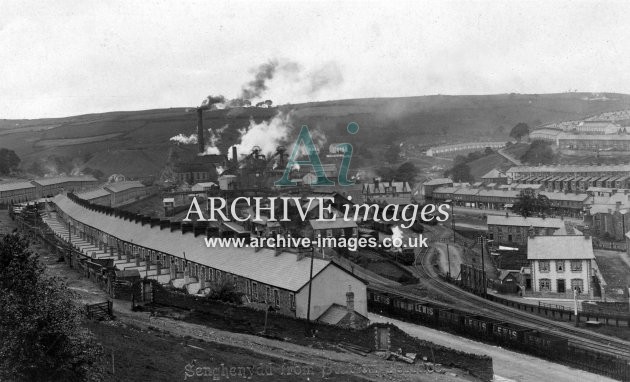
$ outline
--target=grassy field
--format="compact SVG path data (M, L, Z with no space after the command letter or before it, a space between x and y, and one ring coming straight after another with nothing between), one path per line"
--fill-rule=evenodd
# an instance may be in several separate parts
M176 337L158 332L138 329L116 323L106 323L90 322L86 325L94 334L102 345L105 353L101 365L103 367L106 381L141 381L166 382L179 381L191 378L190 374L198 367L210 368L212 373L222 366L233 367L264 366L269 372L253 376L250 380L261 381L279 381L283 382L300 381L315 381L324 380L321 373L314 373L308 376L289 375L288 366L295 366L271 355L265 356L243 349L220 344ZM334 381L363 381L364 379L349 375L331 375L324 379ZM214 380L212 375L194 376L193 380L209 381ZM241 376L238 380L247 379Z
M630 265L622 259L622 256L628 256L623 252L600 250L596 250L595 252L597 264L604 279L608 285L608 288L615 288L624 289L630 282Z

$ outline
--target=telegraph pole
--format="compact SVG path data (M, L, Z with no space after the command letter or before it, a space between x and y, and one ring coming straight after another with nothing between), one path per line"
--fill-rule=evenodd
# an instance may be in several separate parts
M311 308L312 288L313 267L314 261L314 256L315 250L316 249L312 248L311 252L309 282L308 296L307 315L307 335L310 336L311 334L311 323L310 312ZM321 237L321 234L318 234L318 237Z
M447 252L448 268L448 275L450 281L451 275L451 269L450 256L449 243L446 243Z
M455 226L454 207L454 201L451 199L449 199L445 201L445 202L450 204L451 210L451 228L453 232L453 242L456 242Z
M482 235L478 236L478 240L481 246L481 251L482 273L483 293L483 297L486 298L487 296L486 273L485 270L484 249L486 238Z

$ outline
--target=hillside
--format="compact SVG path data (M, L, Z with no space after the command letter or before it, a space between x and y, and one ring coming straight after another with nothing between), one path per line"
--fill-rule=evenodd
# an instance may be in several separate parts
M519 122L525 122L532 126L541 124L585 117L603 112L630 108L630 95L606 94L608 100L590 99L586 93L564 93L539 95L508 94L481 96L447 96L443 95L397 98L353 99L279 106L275 108L241 108L211 111L204 114L204 126L216 130L227 126L216 143L222 151L239 140L240 130L250 125L250 119L257 123L269 120L280 111L290 115L287 142L291 141L300 125L306 124L320 136L319 143L323 146L336 142L351 142L355 148L355 157L364 165L376 164L382 161L381 155L393 145L403 142L414 145L418 152L431 145L483 139L505 140L512 126ZM52 155L73 158L78 169L88 167L100 170L107 174L117 172L132 176L157 174L164 165L171 149L177 145L168 139L178 134L190 135L196 131L196 115L183 108L91 114L63 118L28 120L0 120L0 146L14 149L22 159L24 169L37 160L46 162ZM357 121L361 128L358 134L350 136L344 127L351 121ZM182 145L180 149L193 153L197 145Z

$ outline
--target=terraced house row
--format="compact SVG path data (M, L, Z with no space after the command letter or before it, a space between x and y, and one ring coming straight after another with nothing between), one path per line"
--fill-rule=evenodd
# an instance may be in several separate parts
M237 289L245 294L244 303L255 308L265 309L271 306L280 313L299 318L309 318L330 324L360 327L367 324L367 308L366 283L331 260L315 254L312 259L312 283L311 278L311 256L298 252L291 252L277 249L238 247L207 247L205 238L211 234L210 230L194 226L185 228L179 224L148 218L104 206L94 205L71 194L57 196L52 199L49 213L42 218L60 239L71 242L76 249L94 261L108 260L119 271L137 271L141 276L180 288L185 288L189 294L204 295L212 282L223 281L234 283Z

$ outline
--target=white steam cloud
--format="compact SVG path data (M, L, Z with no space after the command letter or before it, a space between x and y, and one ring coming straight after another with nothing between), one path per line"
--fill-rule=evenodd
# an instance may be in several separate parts
M197 135L198 134L192 134L189 136L187 136L181 133L177 135L170 138L170 141L172 141L184 144L196 144L198 140Z
M270 120L256 124L254 120L250 120L250 125L246 128L241 130L241 134L240 143L236 145L238 152L244 155L248 155L255 146L261 147L261 153L265 154L274 153L277 147L287 140L291 129L290 118L290 114L279 113Z
M403 233L402 229L398 226L394 226L393 228L392 226L392 244L397 237L398 239L402 240L403 238ZM396 247L399 248L399 247L400 246Z

